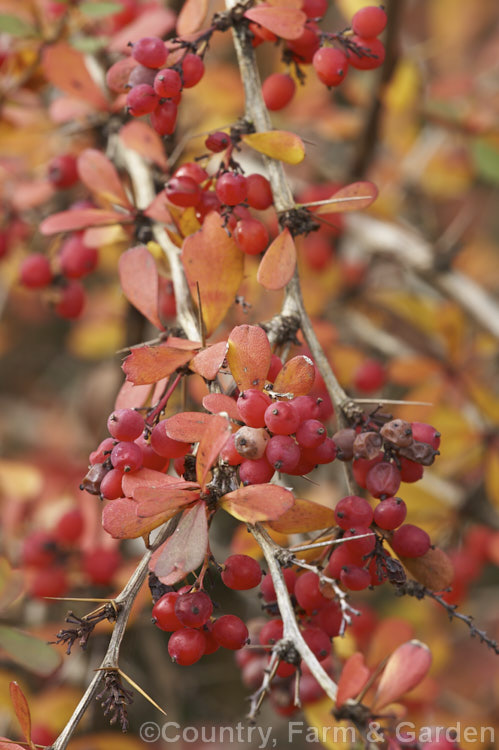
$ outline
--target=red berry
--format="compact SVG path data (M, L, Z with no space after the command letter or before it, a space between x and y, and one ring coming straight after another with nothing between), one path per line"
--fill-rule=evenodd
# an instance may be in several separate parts
M320 405L321 400L308 395L306 396L298 396L292 400L293 406L298 412L300 417L300 422L310 419L319 419Z
M401 498L395 497L388 497L380 502L376 507L374 511L374 523L380 528L386 530L393 530L400 526L405 520L407 513L407 507L405 503Z
M259 641L261 645L273 645L281 639L283 635L283 621L280 619L272 619L263 626L259 634Z
M318 447L303 449L302 454L303 458L311 462L314 466L318 464L326 464L331 462L336 458L337 448L333 439L328 437Z
M149 68L161 68L166 62L168 55L168 51L162 39L155 37L144 37L132 44L132 55L137 62Z
M85 245L81 233L77 233L68 238L62 245L59 254L59 261L62 273L68 278L77 279L85 276L92 272L97 266L99 255L96 248Z
M33 253L24 260L20 269L20 282L25 286L32 289L45 287L52 281L52 273L49 261L46 256L39 253Z
M234 615L228 614L221 617L215 621L212 631L215 638L219 645L227 649L233 650L237 650L243 647L247 641L249 636L248 629L242 620L238 617Z
M366 488L366 478L368 473L372 467L383 461L384 457L382 451L378 456L372 459L367 459L361 458L355 459L352 463L352 473L357 484L361 487Z
M377 37L385 28L387 21L387 16L385 11L382 7L372 6L367 6L357 11L352 18L352 28L355 34L367 38Z
M46 747L52 746L57 738L58 733L53 731L51 728L43 724L37 724L32 725L31 734L31 742L35 745L40 745Z
M132 441L139 437L144 429L144 419L136 410L127 408L125 409L119 409L112 412L107 421L107 428L111 435L117 440Z
M210 597L204 591L197 591L195 592L181 594L175 602L175 613L177 617L184 626L198 628L205 624L211 616L213 609L213 604Z
M306 14L308 18L322 18L325 14L328 8L328 0L304 0L302 6L302 11Z
M152 609L152 616L155 624L161 629L167 632L171 632L182 629L184 626L180 621L175 613L175 604L179 596L178 592L172 591L165 594L157 600Z
M260 566L256 560L246 555L240 554L235 554L228 557L224 563L224 568L221 575L222 580L227 587L236 590L248 590L259 585L262 578L262 572Z
M304 705L308 705L317 701L324 697L325 694L323 689L314 677L310 674L302 674L300 678L299 689L299 696L300 702Z
M320 39L318 27L316 23L309 20L302 33L298 38L287 42L286 47L292 53L292 57L295 62L300 63L308 64L312 62L314 54L320 48Z
M347 545L341 544L334 547L326 568L326 575L334 579L339 580L341 571L343 566L351 564L353 560L351 553Z
M363 590L369 586L371 582L371 576L369 571L356 565L344 565L340 573L340 580L346 588L355 591Z
M269 574L263 577L260 588L263 598L267 602L272 602L276 601L276 594L272 576ZM291 568L284 568L282 571L286 586L289 593L293 595L297 576L296 572Z
M149 86L153 86L156 74L156 70L138 64L131 71L128 79L127 88L132 88L142 84L148 84Z
M403 557L415 558L424 555L429 549L431 545L431 541L429 536L426 531L417 526L410 524L405 524L395 530L392 538L391 545L397 555Z
M79 177L77 169L77 161L76 157L70 154L65 154L54 157L50 162L48 166L48 179L56 188L67 188L72 186L78 181Z
M157 471L166 472L169 465L169 459L158 454L141 434L134 442L139 446L142 452L142 466Z
M329 601L326 605L320 609L313 621L326 633L329 638L339 635L343 617L340 605L335 601Z
M323 47L315 52L313 59L313 66L320 81L328 87L337 86L343 81L348 71L349 66L347 57L343 51L330 47Z
M314 571L307 571L296 578L294 593L298 603L307 613L311 613L323 607L327 602L320 590L320 584L319 577Z
M265 176L258 174L252 174L247 177L247 201L250 207L259 210L264 210L270 207L273 203L273 197L270 184Z
M191 447L190 444L171 439L166 433L168 420L163 420L154 427L151 433L151 445L157 454L169 458L176 458L184 456L188 453Z
M32 532L24 539L22 549L22 558L24 566L32 566L40 568L50 566L55 561L57 552L57 542L55 534L42 530Z
M331 241L323 234L315 232L304 239L301 248L306 263L313 271L321 271L328 267L332 259L334 249Z
M237 409L242 420L250 427L265 427L265 414L267 407L273 403L270 396L265 392L254 389L247 389L240 394L237 401Z
M90 453L89 458L89 462L91 465L96 464L103 463L109 458L116 441L112 438L105 438L99 445L96 450Z
M228 439L221 451L219 455L221 460L231 466L236 466L240 464L243 460L243 456L239 452L236 447L235 442L235 437L233 433Z
M296 432L296 439L300 446L304 448L317 448L320 444L324 442L327 436L327 432L322 422L314 419L308 419L301 423Z
M373 38L366 38L355 35L349 41L357 46L355 50L348 48L347 55L350 65L361 70L369 70L377 68L383 64L385 57L385 49L383 44L379 39Z
M258 255L266 250L269 242L269 234L264 224L256 219L250 218L239 221L234 232L234 238L241 251L249 255Z
M270 404L267 408L264 416L266 425L272 433L280 435L289 435L295 432L300 423L300 417L292 402L281 401Z
M159 103L158 97L152 86L148 84L140 84L135 86L127 93L126 104L128 112L134 117L138 117L144 115L152 113Z
M122 561L121 553L115 548L98 547L84 553L82 561L82 570L93 584L102 585L106 585L110 584Z
M274 381L278 374L281 370L283 366L282 360L276 355L272 353L271 361L267 375L266 379L271 382L275 382Z
M128 441L119 441L114 447L110 456L113 467L127 473L130 472L136 471L142 467L142 452L140 448L136 443Z
M366 359L357 369L354 375L354 386L360 391L367 393L371 393L380 389L386 383L386 372L384 366L378 361L371 359Z
M262 93L265 105L270 111L276 111L285 107L289 104L293 97L296 89L296 85L293 79L288 74L280 73L274 73L266 78L262 85Z
M29 585L29 592L33 597L42 599L48 597L60 597L65 595L69 588L69 584L66 573L62 568L55 567L38 570Z
M165 193L168 200L175 205L183 207L193 207L198 204L201 196L201 190L198 184L190 177L181 177L173 176L166 184L165 189Z
M239 469L239 477L243 485L262 484L269 482L274 474L274 468L265 457L255 460L246 459L241 462Z
M205 141L205 145L208 149L214 153L219 153L225 150L230 146L231 142L230 136L222 131L216 131L208 136Z
M100 484L100 493L103 498L110 500L114 500L123 496L122 486L123 470L114 468L109 471L106 474L103 478Z
M309 627L304 630L302 634L305 641L316 657L320 661L322 661L330 655L331 651L331 644L330 639L326 633L319 627Z
M369 527L358 524L356 526L349 529L344 533L343 538L345 540L344 544L347 548L351 558L359 560L372 552L375 547L376 538L374 533ZM361 537L351 539L349 537Z
M54 535L57 541L61 544L67 545L76 542L82 535L84 528L84 521L82 513L77 507L68 511L59 518L54 530Z
M205 654L206 640L203 631L190 628L183 628L185 629L175 631L170 637L168 644L168 652L173 661L183 666L188 666L194 664Z
M178 108L177 104L171 98L163 102L160 102L151 114L150 118L151 124L155 131L161 136L170 135L174 132L176 123Z
M159 70L155 77L153 86L156 93L159 97L169 99L178 95L182 89L182 82L181 77L177 71L170 68Z
M196 85L203 77L205 70L204 62L199 55L189 53L184 56L181 63L183 83L184 88L190 88Z
M366 476L366 488L373 497L379 498L395 496L400 486L401 479L399 470L394 464L383 461L369 469Z
M424 466L411 460L399 455L398 460L400 465L401 481L407 483L413 483L420 480L424 473Z
M439 450L441 434L432 426L426 423L412 422L411 425L413 438L415 441L427 443L432 446L435 450Z
M193 162L187 162L182 164L179 168L175 170L175 177L188 177L198 184L202 183L209 179L209 176L205 169L203 169L200 165Z
M176 458L173 462L173 466L175 471L179 476L183 476L185 473L186 468L185 465L185 456L184 456Z
M246 179L243 175L233 172L225 172L217 179L215 187L216 194L222 204L233 206L243 202L246 198L247 192Z
M275 435L269 440L266 450L266 457L268 462L273 466L276 471L288 473L296 468L301 457L300 449L294 439L288 435Z
M342 529L347 530L353 526L359 525L368 526L372 523L373 517L373 510L370 504L363 498L359 496L352 495L342 498L335 507L335 518L336 522Z
M59 316L66 319L77 319L83 310L85 303L85 292L83 287L78 280L71 280L63 288L60 298L54 309Z

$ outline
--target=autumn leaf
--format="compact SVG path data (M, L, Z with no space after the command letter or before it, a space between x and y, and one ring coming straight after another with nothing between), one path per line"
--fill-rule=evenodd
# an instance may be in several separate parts
M122 489L125 496L135 498L135 493L138 489L148 487L154 487L157 492L164 488L169 488L179 482L180 479L149 468L142 468L137 471L124 473L122 480Z
M378 195L378 189L374 184L368 181L354 182L344 187L332 194L331 198L320 202L322 205L318 205L314 213L332 213L347 212L365 209L369 207L376 199ZM307 204L312 206L315 204Z
M372 707L373 711L378 711L398 699L421 682L430 669L432 658L431 653L427 645L417 640L413 640L399 646L389 658L379 682Z
M450 558L443 550L437 547L431 547L425 554L417 558L405 558L399 556L401 561L412 577L424 586L429 589L436 592L441 592L448 588L452 584L454 577L454 568Z
M119 498L108 502L103 510L102 517L102 525L105 531L112 537L116 539L132 539L147 535L153 530L171 518L176 512L170 514L170 510L145 518L140 518L137 514L138 502L129 498Z
M205 414L201 412L183 412L167 418L165 430L168 437L181 442L192 443L199 442L202 438L206 429L214 416L210 414Z
M113 36L107 48L112 52L128 53L129 44L135 42L144 37L156 36L163 37L169 32L174 29L176 22L176 14L169 8L159 6L148 8L146 13L140 13L133 21L122 28Z
M183 4L177 19L176 31L178 36L183 36L192 34L200 29L206 16L208 9L208 0L186 0Z
M226 340L212 345L201 351L196 354L189 364L190 369L202 376L205 380L214 381L224 361L228 346Z
M251 8L244 13L245 17L269 30L278 36L284 39L298 39L303 32L305 23L307 19L305 13L299 9L287 7L274 7L261 5L256 7Z
M207 336L211 334L223 319L233 303L243 277L244 258L235 242L222 227L219 213L212 212L206 217L201 229L184 240L181 256L189 286L196 301L198 284L204 322Z
M303 142L300 137L293 133L287 131L273 130L243 135L242 139L244 143L253 149L271 158L293 165L299 164L305 158L305 148Z
M119 60L112 65L106 72L106 82L110 90L116 93L128 93L128 82L131 72L139 63L131 56Z
M110 160L100 151L96 149L85 149L79 156L77 162L78 173L81 181L100 201L111 206L117 205L128 210L133 208L120 179L116 169Z
M273 241L267 249L260 263L257 273L257 281L266 289L275 291L284 288L291 279L295 270L296 264L296 247L292 236L287 226Z
M31 716L27 700L23 692L17 682L13 681L9 684L10 697L18 720L23 734L28 744L32 746L31 737Z
M4 625L0 625L0 648L7 653L11 660L32 673L41 677L49 677L58 669L61 663L61 656L59 652L45 641L23 631Z
M129 122L122 127L119 133L119 138L127 148L134 150L144 158L159 166L162 170L166 171L168 167L168 162L165 155L164 146L161 138L155 130L144 121L135 119Z
M208 545L208 531L205 502L198 502L192 509L185 511L174 533L153 553L148 568L166 585L174 585L183 579L186 575L199 567L204 560Z
M335 519L334 510L318 503L313 502L307 499L302 499L296 498L292 507L276 520L269 522L269 526L276 531L286 534L301 533L325 529L331 526L335 525Z
M196 478L202 488L204 489L209 471L217 459L220 452L224 446L232 432L230 422L224 417L217 415L213 415L211 420L207 425L199 444L196 456Z
M134 492L134 498L138 503L136 513L141 518L149 518L160 513L168 513L171 517L176 514L179 510L185 506L196 502L199 498L199 485L196 483L180 481L167 487L138 487Z
M145 246L141 245L129 249L119 257L118 269L120 282L124 294L132 305L136 308L155 326L160 330L164 328L159 317L158 306L159 277L156 262Z
M164 377L173 373L178 368L187 364L193 356L191 351L170 346L167 342L158 346L145 346L136 348L126 358L122 366L128 380L137 385L154 383Z
M240 417L235 400L229 396L222 394L212 393L214 394L209 394L203 397L202 406L208 411L214 414L218 414L224 412L228 415L231 420L239 420Z
M370 670L366 667L363 654L359 652L355 652L345 663L341 675L338 682L338 689L336 701L336 705L339 709L348 699L354 699L362 690L365 686L370 676Z
M86 66L84 55L66 42L56 42L58 43L44 46L42 53L42 65L44 73L48 81L65 93L83 100L99 110L108 110L108 103L106 97L91 76Z
M276 377L273 387L276 393L292 393L294 397L308 394L312 388L315 380L315 368L311 359L305 355L297 355L286 362Z
M249 388L263 390L272 357L271 349L266 332L259 326L242 325L234 327L229 336L228 342L227 361L233 377L238 387L241 392Z
M250 485L231 492L223 496L219 502L221 507L237 519L249 523L276 520L292 507L294 500L292 492L280 486L269 484L262 484L258 485Z
M40 231L43 235L49 235L64 232L74 231L96 226L112 225L126 223L131 223L133 219L132 215L127 215L113 211L94 208L96 209L79 209L71 210L55 213L43 220L39 227Z

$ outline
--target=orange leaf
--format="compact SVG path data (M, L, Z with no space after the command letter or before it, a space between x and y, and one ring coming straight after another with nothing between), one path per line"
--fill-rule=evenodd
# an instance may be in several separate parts
M149 568L159 579L163 583L167 585L173 585L181 580L188 574L200 566L204 560L208 545L208 532L205 502L198 502L195 506L184 513L174 533L153 554L149 563Z
M154 383L164 377L171 374L178 368L188 363L192 357L192 352L171 347L167 343L157 346L145 346L134 349L131 354L127 356L122 366L128 380L137 385Z
M303 142L299 136L287 131L273 130L243 135L242 140L249 146L260 153L262 153L271 158L282 161L289 164L296 165L303 161L305 154L305 148Z
M16 716L19 722L23 734L28 744L32 745L31 738L31 717L29 708L26 697L16 681L11 681L9 685L10 696Z
M324 205L320 205L315 212L316 214L347 212L364 209L370 206L376 199L378 195L378 189L373 183L366 181L352 183L342 188L333 194L329 200Z
M132 305L136 308L155 326L160 330L164 328L159 318L158 309L159 276L155 260L145 246L141 245L129 249L120 256L118 267L120 282L124 294Z
M304 355L298 355L287 361L276 377L273 388L276 393L291 393L295 396L304 395L308 394L312 388L315 380L315 368L311 359Z
M263 287L269 290L278 290L283 288L292 278L296 265L296 246L287 226L273 241L266 251L260 263L257 274L257 280Z
M226 341L222 341L211 346L197 353L189 365L190 369L197 373L210 382L215 379L224 361L228 345Z
M216 461L221 450L227 441L228 437L232 434L230 423L227 418L217 415L213 415L205 430L199 444L196 456L196 477L200 485L204 489L209 471Z
M276 531L286 534L301 533L325 529L331 526L335 525L335 516L333 510L318 503L313 502L307 499L301 499L297 498L294 502L293 506L275 521L269 522L269 526Z
M114 404L114 409L133 408L140 408L145 404L152 390L151 385L135 386L129 381L125 379L119 391Z
M161 191L153 200L144 212L144 215L154 220L167 224L172 224L173 222L172 215L168 209L164 191Z
M240 420L240 419L235 400L229 396L222 394L217 394L215 393L204 396L202 403L204 408L211 413L216 414L223 412L227 413L231 420Z
M145 122L135 119L123 126L120 131L119 136L124 145L140 154L143 158L147 159L156 164L162 169L166 171L168 167L168 162L166 157L162 140L158 133L150 126Z
M124 474L122 480L122 489L125 496L135 498L135 494L139 488L152 487L157 491L163 488L168 488L179 483L179 479L175 477L167 475L155 470L146 468L143 468L138 471Z
M203 317L206 328L207 335L211 334L223 319L233 302L243 277L243 256L233 239L229 237L222 227L219 213L213 212L207 216L201 229L184 240L181 257L193 298L197 301L197 284L199 284L199 291L201 300Z
M132 221L131 215L127 215L113 211L100 209L81 209L65 211L53 214L45 219L41 224L39 228L41 233L45 235L49 235L61 232L73 231L87 228L93 226L113 225L117 224L128 223Z
M88 148L84 150L79 156L77 162L77 167L79 176L84 185L99 198L107 204L114 205L118 205L127 209L131 209L132 205L129 200L116 169L110 160L100 150Z
M157 487L139 487L135 490L134 499L138 501L137 514L140 518L147 518L161 513L170 512L173 517L184 505L189 505L195 502L199 499L199 485L195 483L181 481L169 487L155 488Z
M305 23L307 19L305 13L299 9L286 7L266 7L262 5L248 10L244 13L245 17L269 30L278 36L284 39L297 39L303 32Z
M292 507L294 500L293 493L280 486L269 484L262 484L258 485L250 485L231 492L223 496L220 501L220 506L237 519L249 523L254 523L262 521L276 520Z
M46 46L42 53L42 65L45 76L49 82L62 91L72 96L83 100L99 110L108 110L108 103L106 97L91 76L86 66L84 55L66 42L58 42L58 43Z
M365 686L370 676L370 671L366 666L364 662L364 657L362 653L356 651L345 663L341 675L338 682L338 689L336 701L336 707L340 708L347 700L355 698Z
M440 364L431 358L418 355L399 357L391 360L388 366L388 381L408 386L418 385L427 381L438 373L441 369Z
M227 359L232 375L240 391L244 391L249 388L262 390L265 384L266 377L269 369L272 355L267 335L263 329L258 326L244 325L234 327L229 336L228 344Z
M443 591L448 588L452 584L454 577L454 568L450 558L442 549L435 547L429 549L425 554L417 558L400 558L404 566L415 579L429 589L436 592Z
M414 628L408 621L398 617L386 617L380 621L371 637L366 660L369 667L375 668L391 654L395 648L412 639L414 632Z
M176 28L177 36L183 36L192 34L200 28L206 16L208 8L208 0L186 0L183 5L178 16Z
M168 436L173 439L182 442L192 443L199 442L202 438L206 429L214 416L210 414L205 414L201 412L182 412L167 419L165 431Z
M396 649L390 657L386 665L378 685L372 709L378 711L393 702L398 700L402 695L416 687L428 673L432 660L431 653L427 645L417 640L413 640L403 644Z
M138 502L129 498L119 498L110 502L103 508L102 519L102 525L105 531L114 538L119 539L131 539L146 535L172 517L177 511L171 513L168 511L144 519L137 516L137 512Z

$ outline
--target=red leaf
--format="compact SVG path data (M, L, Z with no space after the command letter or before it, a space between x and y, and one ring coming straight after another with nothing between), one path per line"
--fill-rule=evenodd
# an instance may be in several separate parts
M327 203L318 207L315 213L330 213L347 212L364 209L370 206L376 199L378 195L378 189L372 182L366 181L362 181L353 183L342 188L333 194Z
M134 349L131 354L127 356L122 366L128 380L132 381L135 385L154 383L160 379L172 373L178 368L187 364L192 357L192 352L172 347L166 343L158 346L145 346Z
M56 213L46 218L41 224L39 228L41 233L45 235L49 235L61 232L73 231L87 228L88 227L129 223L133 220L131 215L126 215L113 211L94 208L96 209L84 209L70 210Z
M403 644L397 648L389 658L379 682L372 708L378 711L393 702L398 700L402 695L416 687L424 679L430 668L432 661L431 653L427 645L417 640L413 640Z
M161 488L168 488L178 483L179 479L175 477L167 475L152 469L143 468L138 471L124 474L122 481L122 489L125 496L135 498L135 493L139 488L152 487L158 491Z
M208 0L186 0L182 7L177 20L176 28L177 36L183 36L191 34L200 29L206 16L208 8Z
M161 191L153 200L144 212L144 215L156 221L166 224L172 224L173 220L170 212L168 209L164 191Z
M304 355L298 355L289 360L285 364L277 376L274 383L274 391L277 393L293 393L294 396L305 395L309 393L313 386L315 379L315 368L311 359Z
M116 169L110 160L100 151L96 149L85 149L79 156L77 162L77 167L79 176L84 185L100 199L107 204L120 206L127 209L132 209L133 207L126 193Z
M305 23L307 19L304 12L295 8L277 7L268 7L262 5L250 9L245 12L244 16L266 28L278 36L284 39L297 39L303 32Z
M119 60L112 65L106 72L106 82L110 90L116 93L128 93L128 81L132 70L139 63L132 57L130 56Z
M159 276L155 260L145 246L141 245L129 249L121 255L118 266L120 282L124 294L132 305L138 309L149 321L159 329L163 330L158 311Z
M228 342L227 360L233 377L240 391L250 388L260 389L264 387L272 356L270 344L267 335L263 329L258 326L251 326L245 324L232 329Z
M201 439L198 448L196 456L196 477L203 490L206 483L206 479L210 469L216 461L221 450L227 441L228 437L232 434L230 423L225 417L214 415L209 422Z
M189 573L196 569L203 563L208 548L208 530L205 504L199 501L194 507L184 513L175 531L170 538L153 553L149 565L150 570L166 585L173 585L181 580Z
M45 76L53 85L65 93L89 103L95 108L101 110L108 110L108 103L106 97L91 76L86 66L84 55L66 42L58 42L44 47L42 54L42 65Z
M112 38L110 43L106 48L111 51L117 51L123 53L129 53L129 43L137 41L142 37L157 36L162 37L175 28L176 17L172 10L168 8L156 7L148 7L147 12L141 14L133 21L118 31Z
M365 686L370 676L370 671L366 666L364 662L364 657L362 653L358 652L352 655L346 662L344 666L338 682L338 689L336 701L337 708L340 708L347 700L355 698Z
M102 525L105 531L114 538L119 539L131 539L146 535L172 517L176 513L170 514L167 512L158 514L147 518L139 518L137 515L137 509L138 505L136 501L129 498L119 498L108 502L104 509L102 515Z
M143 158L147 159L156 164L162 169L166 171L168 167L168 162L166 157L162 140L158 133L150 126L147 123L140 120L132 120L120 129L119 136L125 146L139 153Z
M274 530L284 534L303 533L324 529L335 525L335 519L334 510L318 503L305 499L296 498L292 507L282 515L279 519L268 524Z
M193 298L197 301L197 284L198 284L207 336L211 334L222 321L232 304L243 278L243 256L233 239L229 237L221 225L219 213L213 212L206 217L201 229L184 240L181 257Z
M235 400L229 396L222 394L217 394L215 393L204 396L202 403L204 408L211 413L216 414L223 412L227 413L230 419L234 420L238 420L240 419Z
M138 502L137 515L142 518L147 518L161 513L170 512L173 517L184 505L189 505L199 500L199 485L196 483L181 481L167 488L143 487L139 487L135 490L134 497Z
M210 382L215 379L224 361L228 347L227 341L223 341L210 346L197 353L189 364L190 369L197 373Z
M26 697L16 681L11 681L9 685L10 696L16 716L19 722L23 734L28 744L31 744L31 717L29 708Z
M180 442L195 443L201 440L208 425L214 419L213 415L200 412L183 412L166 419L166 434L171 438Z
M114 409L133 408L140 408L145 404L151 392L151 385L136 386L125 379L116 398Z
M274 240L266 251L260 263L257 274L257 280L263 287L269 290L278 290L283 288L292 278L296 265L296 246L287 226Z
M280 486L269 484L262 484L258 485L251 485L238 489L223 496L220 501L220 506L233 516L239 520L251 523L262 521L276 520L293 506L294 498L292 492Z

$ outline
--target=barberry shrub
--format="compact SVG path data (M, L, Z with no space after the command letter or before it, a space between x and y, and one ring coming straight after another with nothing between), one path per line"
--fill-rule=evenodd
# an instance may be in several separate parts
M110 409L98 401L98 428L77 504L36 518L19 512L28 526L17 557L26 574L26 596L41 603L69 597L97 602L84 616L70 611L54 640L68 652L101 637L93 628L107 620L112 630L104 658L86 695L98 698L106 715L126 732L133 691L148 694L124 673L120 650L133 603L144 603L139 628L150 627L175 684L194 686L199 670L231 652L242 682L251 692L249 718L254 722L265 699L279 715L290 717L303 708L307 721L320 729L344 720L357 734L352 747L363 741L374 720L382 743L394 748L403 745L393 721L392 704L419 722L438 700L424 628L385 616L385 602L431 599L453 616L456 602L487 561L497 560L497 538L485 527L466 537L464 548L447 554L438 544L449 539L431 519L426 495L435 486L457 506L447 478L458 462L453 452L447 464L439 421L425 416L423 398L397 398L424 373L443 378L458 404L478 423L477 410L490 395L472 376L486 368L456 355L464 324L445 309L436 340L423 347L422 360L392 356L395 333L417 349L423 335L402 327L415 308L427 335L435 322L428 310L400 299L400 288L376 295L378 279L348 240L350 213L376 207L378 188L365 177L367 162L333 183L330 163L319 164L301 121L309 103L321 102L320 113L348 139L353 124L338 111L344 100L360 105L371 80L375 93L360 156L372 160L382 94L394 109L402 88L386 89L394 62L397 13L379 6L366 5L344 20L326 0L228 3L225 11L187 0L177 15L160 4L121 0L99 27L91 4L46 3L48 36L34 24L42 49L20 80L16 106L39 95L54 123L54 138L65 147L46 162L45 179L26 198L16 193L6 212L10 227L0 234L0 261L17 235L23 237L18 214L40 210L39 233L20 249L16 270L23 302L73 322L71 342L76 350L99 338L91 314L111 306L101 292L117 278L129 322L121 366L125 377ZM12 702L28 744L39 741L63 749L82 715L78 708L58 737L43 725L30 727L29 710L19 685L11 683ZM391 328L377 339L361 317L371 314ZM318 315L333 294L340 311L333 324ZM465 615L459 617L497 654L498 644ZM233 53L235 64L224 83L220 59ZM490 356L490 340L482 338L476 356ZM460 392L458 370L469 364L469 378ZM15 50L6 64L15 71L24 57ZM359 214L357 233L370 226L369 214ZM433 474L443 448L444 475ZM446 345L452 364L440 372ZM456 290L447 278L437 289ZM362 310L350 316L352 298ZM467 457L474 478L478 465ZM498 445L490 428L487 443ZM90 406L91 389L81 398ZM411 82L412 68L401 72Z

